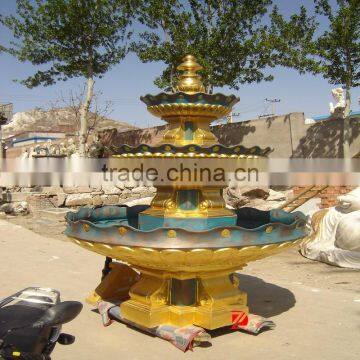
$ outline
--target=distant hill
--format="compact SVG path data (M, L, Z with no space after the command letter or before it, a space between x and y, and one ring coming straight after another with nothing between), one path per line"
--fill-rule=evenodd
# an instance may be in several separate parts
M35 109L23 112L19 112L14 114L10 122L2 127L3 131L3 137L7 138L21 133L30 131L35 132L65 132L69 134L77 134L79 129L79 114L70 108L60 108L49 110ZM138 128L125 122L118 121L104 117L96 117L94 114L90 113L89 122L90 127L97 132L108 129L116 129L120 132L136 129Z

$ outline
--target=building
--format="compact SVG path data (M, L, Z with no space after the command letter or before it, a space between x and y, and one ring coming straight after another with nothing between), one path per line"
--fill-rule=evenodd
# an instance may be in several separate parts
M10 137L5 140L5 142L7 149L16 147L29 146L34 146L40 143L51 141L55 141L60 140L66 138L67 134L63 132L54 132L48 131L50 132L37 131L33 132L27 131L15 135Z

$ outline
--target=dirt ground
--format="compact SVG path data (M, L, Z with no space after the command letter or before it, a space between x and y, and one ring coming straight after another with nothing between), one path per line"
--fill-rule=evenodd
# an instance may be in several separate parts
M76 320L64 326L63 330L76 336L75 344L68 346L57 345L53 354L53 360L138 359L264 359L268 360L297 359L351 360L360 359L360 272L347 269L342 269L305 259L295 250L290 250L281 254L256 262L250 263L241 273L241 286L248 294L248 300L251 312L271 318L277 325L275 329L264 332L256 336L240 332L224 329L212 332L212 346L197 348L184 354L166 341L152 337L120 323L115 323L108 327L103 327L99 316L89 305L84 303L84 309ZM104 259L97 254L88 252L67 241L61 233L65 224L52 220L25 217L0 220L0 265L1 277L0 298L28 286L46 286L53 287L61 291L63 300L76 300L83 301L87 294L96 287L100 278Z

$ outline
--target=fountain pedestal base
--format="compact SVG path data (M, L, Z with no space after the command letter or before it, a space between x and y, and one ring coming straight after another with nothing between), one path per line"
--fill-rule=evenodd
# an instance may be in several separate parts
M247 294L239 290L238 286L232 283L229 272L220 273L188 274L177 274L145 269L139 269L141 273L140 280L132 286L129 292L130 299L121 304L121 312L123 317L130 321L145 327L150 328L165 324L170 324L178 326L195 325L208 329L215 329L232 324L232 312L241 311L248 315Z

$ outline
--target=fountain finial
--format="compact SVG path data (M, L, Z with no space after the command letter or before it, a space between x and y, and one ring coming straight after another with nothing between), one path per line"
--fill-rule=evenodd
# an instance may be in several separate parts
M184 73L180 77L177 87L177 91L180 91L189 94L194 94L200 92L205 92L205 88L201 80L201 76L197 74L197 71L201 70L203 67L196 62L196 58L192 55L187 55L183 58L183 62L176 68Z

